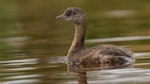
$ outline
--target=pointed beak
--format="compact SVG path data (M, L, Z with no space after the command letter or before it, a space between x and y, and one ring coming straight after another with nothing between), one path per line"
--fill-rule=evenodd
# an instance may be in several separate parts
M63 14L58 16L57 15L56 19L64 19L65 17Z

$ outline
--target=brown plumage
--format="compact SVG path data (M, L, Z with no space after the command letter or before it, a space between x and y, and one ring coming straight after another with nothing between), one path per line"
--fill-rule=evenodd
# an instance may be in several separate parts
M70 48L67 55L68 59L68 64L75 65L82 65L91 64L108 63L118 63L123 64L121 63L129 62L131 63L133 59L132 56L131 52L121 47L113 45L105 45L97 46L89 48L85 48L84 39L84 38L86 27L85 22L86 24L86 18L84 13L81 8L75 7L69 7L71 8L67 8L63 14L56 17L58 19L62 18L73 23L75 26L75 34L74 39Z

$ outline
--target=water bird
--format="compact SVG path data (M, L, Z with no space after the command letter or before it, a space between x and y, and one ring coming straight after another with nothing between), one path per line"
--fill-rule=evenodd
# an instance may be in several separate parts
M56 19L64 19L74 24L75 28L75 33L73 41L67 55L67 64L74 65L81 65L102 64L100 63L107 64L118 63L122 64L126 62L132 63L133 61L132 52L122 47L114 45L109 44L105 45L100 45L89 48L86 48L85 45L85 40L84 42L86 27L86 16L84 12L81 8L75 7L68 7L64 12L64 13L56 17Z

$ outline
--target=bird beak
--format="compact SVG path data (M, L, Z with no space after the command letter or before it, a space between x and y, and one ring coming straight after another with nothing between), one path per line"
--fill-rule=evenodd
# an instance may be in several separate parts
M66 17L62 14L62 15L57 16L56 19L62 19Z

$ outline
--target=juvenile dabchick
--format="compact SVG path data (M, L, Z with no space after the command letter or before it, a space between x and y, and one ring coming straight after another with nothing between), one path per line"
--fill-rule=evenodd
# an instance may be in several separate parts
M126 49L118 46L112 45L100 45L89 48L85 48L84 38L86 29L86 18L85 14L81 8L75 7L70 7L65 10L64 13L56 17L58 19L64 19L68 21L73 23L75 27L75 34L74 39L70 48L67 55L68 64L75 65L82 65L91 64L110 63L118 63L122 64L126 62L130 62L131 63L133 62L132 53Z

